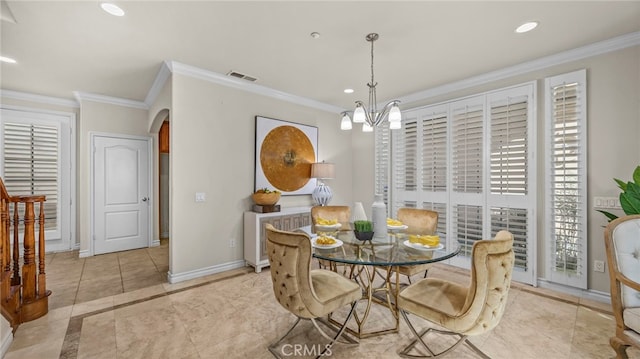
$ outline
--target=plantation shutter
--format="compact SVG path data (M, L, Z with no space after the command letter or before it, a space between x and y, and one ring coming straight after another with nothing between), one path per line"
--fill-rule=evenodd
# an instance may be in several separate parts
M587 139L586 104L586 70L574 72L545 79L546 117L546 176L547 210L548 216L546 221L547 255L546 261L549 281L585 289L587 288L587 192L586 143Z
M459 255L454 258L453 262L462 266L468 266L470 262L471 250L474 243L479 240L483 239L484 219L484 203L483 186L484 164L484 97L479 97L456 102L451 104L451 190L450 194L452 207L452 238L456 239L461 250Z
M534 89L531 85L490 93L487 98L489 121L488 141L490 142L489 165L489 191L487 201L492 239L501 230L509 230L514 236L513 248L515 256L513 279L521 282L534 283L533 265L535 258L535 223L533 219L535 196L529 184L535 176L535 165L529 145L534 142L532 128L533 109L531 105Z
M422 122L422 174L422 190L434 192L446 192L447 188L447 125L447 114L440 112L424 118Z
M377 194L383 194L383 200L389 209L390 198L389 183L390 159L390 143L391 137L389 126L380 126L375 128L375 137L376 141L375 150L375 190Z
M36 124L14 123L7 122L3 123L4 180L8 193L13 196L22 195L46 195L45 210L45 230L56 230L58 226L58 194L59 190L58 175L58 144L59 138L58 127ZM20 213L24 213L24 204L21 204ZM40 208L35 208L37 217Z

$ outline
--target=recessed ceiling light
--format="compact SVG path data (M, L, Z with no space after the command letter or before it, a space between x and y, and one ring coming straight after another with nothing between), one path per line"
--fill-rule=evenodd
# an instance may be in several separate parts
M317 39L321 36L320 33L316 32L312 32L310 35L312 38Z
M348 88L344 90L344 93L350 94L354 92L354 90L349 88Z
M115 16L123 16L125 13L123 9L114 4L104 2L106 3L101 3L101 8L108 13Z
M516 28L515 32L518 33L524 33L530 31L534 29L538 26L538 22L534 22L527 22L523 24Z
M0 56L0 62L12 63L16 63L17 61L14 59L8 57L2 56Z

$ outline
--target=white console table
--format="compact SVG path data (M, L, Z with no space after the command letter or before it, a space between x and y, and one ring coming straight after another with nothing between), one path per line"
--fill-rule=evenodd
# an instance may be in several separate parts
M269 266L266 247L266 235L265 226L268 222L278 229L287 231L291 231L298 228L311 225L310 212L310 207L292 207L288 208L281 208L280 212L263 213L249 212L244 212L244 258L247 264L255 268L256 273L260 272L262 268Z

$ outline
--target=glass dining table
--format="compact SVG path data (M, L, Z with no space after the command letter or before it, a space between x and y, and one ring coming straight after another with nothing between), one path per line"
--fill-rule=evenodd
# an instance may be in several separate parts
M460 250L456 244L447 246L442 243L433 247L428 247L410 242L408 233L403 232L405 228L390 228L386 236L366 241L362 241L356 238L349 223L344 223L338 228L315 228L313 235L311 226L304 227L299 230L310 234L313 248L313 257L329 265L329 269L337 272L342 267L342 274L355 281L361 286L366 307L354 313L356 327L348 327L347 332L360 338L364 338L384 334L398 332L399 324L399 313L396 305L399 291L401 290L399 266L409 266L440 262L456 256ZM371 313L371 308L373 304L385 306L393 317L392 325L382 329L370 330L366 325ZM331 236L336 239L335 243L324 245L316 243L318 236ZM329 322L338 324L330 315Z

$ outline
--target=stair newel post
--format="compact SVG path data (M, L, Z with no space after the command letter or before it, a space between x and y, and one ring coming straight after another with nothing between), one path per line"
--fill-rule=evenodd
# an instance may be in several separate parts
M39 201L40 208L39 215L39 228L38 251L39 268L38 281L38 296L44 295L46 291L46 284L45 261L45 224L44 203L44 199Z
M13 277L11 281L12 285L20 285L21 283L19 264L20 264L19 257L19 201L14 201L13 228L13 250L12 252L13 256L12 260L13 266Z

